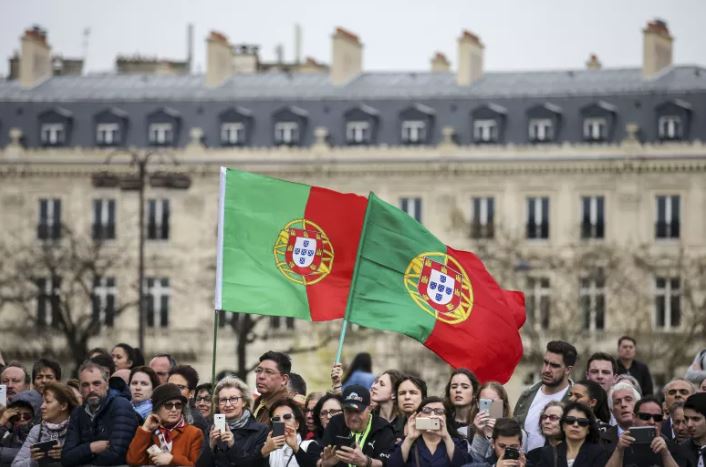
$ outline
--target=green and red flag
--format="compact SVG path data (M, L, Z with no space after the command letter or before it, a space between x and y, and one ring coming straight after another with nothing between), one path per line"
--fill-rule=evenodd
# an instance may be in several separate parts
M502 290L479 259L472 253L453 249L444 244L421 225L401 210L384 202L370 193L353 285L346 317L350 321L366 327L398 332L418 340L452 366L470 368L482 381L495 380L505 383L511 376L522 355L522 344L519 331L525 320L524 297L520 292Z
M317 321L344 318L367 202L367 198L356 195L340 193L324 188L295 183L231 169L221 168L216 296L215 305L217 310L289 317Z

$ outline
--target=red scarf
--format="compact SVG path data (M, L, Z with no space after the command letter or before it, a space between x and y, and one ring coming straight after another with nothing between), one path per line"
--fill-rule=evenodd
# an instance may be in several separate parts
M170 428L165 427L161 424L158 428L159 433L161 434L166 444L170 444L172 441L172 431L183 428L186 424L183 415L178 422Z

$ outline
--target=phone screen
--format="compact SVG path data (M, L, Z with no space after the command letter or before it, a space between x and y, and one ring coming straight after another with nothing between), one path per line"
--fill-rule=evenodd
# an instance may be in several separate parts
M7 405L7 386L5 385L0 385L0 404L4 407L8 406Z
M273 437L282 436L285 434L285 427L283 422L273 422L272 427L272 435Z

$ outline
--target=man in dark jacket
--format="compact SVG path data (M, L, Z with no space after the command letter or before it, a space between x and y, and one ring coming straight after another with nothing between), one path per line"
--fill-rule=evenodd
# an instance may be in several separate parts
M706 465L706 393L701 392L689 396L684 405L684 413L688 428L690 438L681 445L688 460L688 466L699 466Z
M636 378L640 386L642 396L653 395L653 385L651 373L647 365L635 359L636 353L636 340L629 336L622 336L618 341L617 375L627 374Z
M359 385L352 385L345 388L343 392L343 414L336 415L330 421L323 435L322 443L324 450L321 460L321 467L344 467L349 464L366 467L384 467L394 446L395 435L392 427L388 422L371 412L370 401L370 395L368 389Z
M75 408L71 414L67 435L62 451L61 463L67 467L87 464L98 465L118 465L126 463L126 453L138 425L138 418L129 401L123 398L110 395L108 383L109 376L104 367L90 361L83 364L79 370L80 391L84 399L84 405Z

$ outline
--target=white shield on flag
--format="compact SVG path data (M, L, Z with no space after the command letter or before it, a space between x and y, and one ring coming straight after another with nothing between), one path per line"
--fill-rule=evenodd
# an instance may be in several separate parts
M429 281L426 293L433 302L440 305L445 305L452 300L455 287L455 281L452 277L434 269L430 271Z
M317 241L315 238L297 237L294 244L294 248L292 252L292 257L297 267L307 267L311 265L315 258L317 246Z

